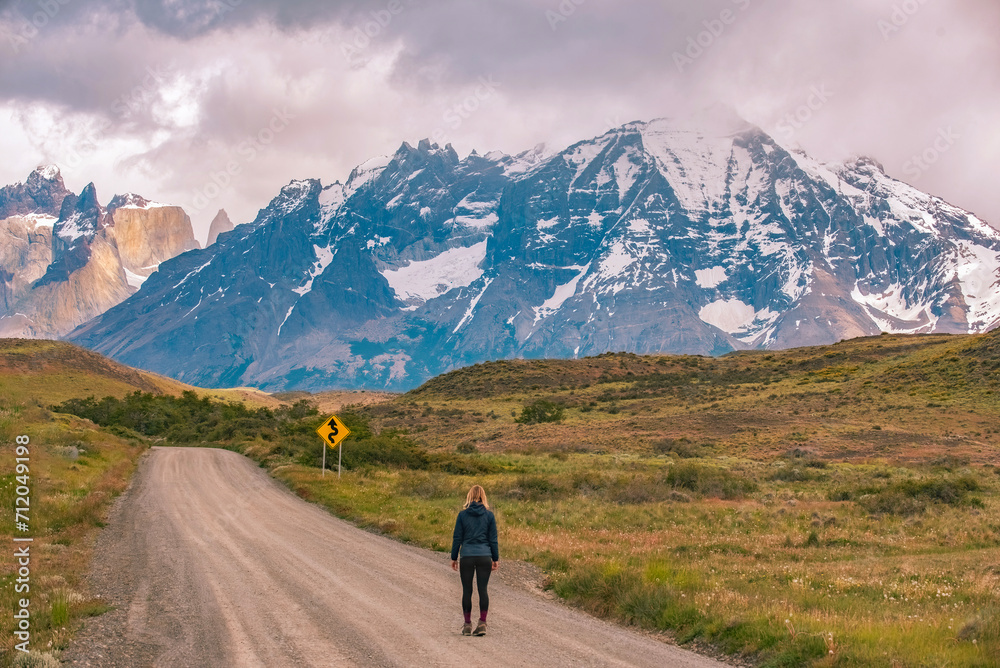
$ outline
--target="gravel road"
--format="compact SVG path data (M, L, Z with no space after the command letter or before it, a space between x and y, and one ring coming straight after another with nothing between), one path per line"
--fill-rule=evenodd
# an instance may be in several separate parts
M71 665L107 668L175 667L422 666L645 666L689 668L719 667L723 664L578 612L526 588L491 580L490 632L484 637L461 637L460 584L447 555L408 546L357 528L296 497L248 459L229 451L197 448L155 448L144 458L131 488L118 501L96 547L92 584L116 609L89 621L63 656Z

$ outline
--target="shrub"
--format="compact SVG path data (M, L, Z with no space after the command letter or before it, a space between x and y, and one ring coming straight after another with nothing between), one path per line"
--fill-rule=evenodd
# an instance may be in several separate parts
M726 499L740 498L756 490L756 484L752 481L736 475L725 469L691 462L687 462L671 467L666 476L667 483L674 487L688 490L705 496Z
M857 501L864 509L873 514L890 514L906 516L923 513L929 503L941 503L949 505L977 505L982 502L969 496L970 492L979 491L981 488L977 480L971 476L963 476L958 478L948 479L938 478L918 481L913 479L903 481L870 494L860 496Z
M691 458L698 457L699 453L697 447L692 444L689 439L683 437L676 439L663 439L653 442L652 447L655 454L666 454L673 453L682 458Z
M549 400L539 399L523 407L521 414L515 421L522 424L532 424L554 422L558 422L562 420L564 416L564 407Z
M801 469L797 467L783 466L769 477L772 480L788 482L800 482L817 480L825 478L825 474L819 474L806 470Z

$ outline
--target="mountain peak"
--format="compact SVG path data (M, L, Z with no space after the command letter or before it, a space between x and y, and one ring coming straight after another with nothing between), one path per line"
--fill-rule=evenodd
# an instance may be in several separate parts
M36 167L24 182L0 188L0 220L15 215L42 214L57 217L64 199L69 193L64 184L58 168L53 165Z
M151 201L135 193L127 193L123 194L115 195L109 203L107 208L108 212L112 212L118 209L146 209L159 207L163 205Z
M754 125L738 114L734 108L723 104L716 104L681 116L657 118L647 123L642 122L627 124L622 128L637 129L649 128L660 131L685 132L693 132L707 136L726 137L757 129Z
M63 182L61 173L57 165L52 164L50 165L43 165L36 167L28 177L29 181L35 180L54 181L61 184Z
M219 235L234 229L234 226L224 209L220 209L212 221L210 225L206 246L211 245L217 241Z

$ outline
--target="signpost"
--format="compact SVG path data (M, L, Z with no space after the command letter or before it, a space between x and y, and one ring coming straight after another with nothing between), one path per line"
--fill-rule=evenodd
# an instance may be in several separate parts
M335 414L324 422L316 431L324 441L322 470L325 477L326 450L326 446L334 447L338 447L338 479L341 474L342 450L341 442L351 433L346 426Z

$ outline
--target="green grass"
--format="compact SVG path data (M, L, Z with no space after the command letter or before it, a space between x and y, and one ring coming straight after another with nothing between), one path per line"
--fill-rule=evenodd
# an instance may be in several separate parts
M981 336L881 336L792 351L739 353L718 359L611 354L583 360L494 362L455 371L387 403L352 407L340 413L353 432L344 445L345 476L319 476L322 443L311 431L322 417L257 412L251 416L202 401L204 421L188 419L183 431L168 423L159 434L176 442L220 445L251 455L299 494L364 527L432 549L447 550L455 515L471 483L484 485L498 514L504 558L531 561L546 571L548 588L571 603L611 619L672 634L680 643L709 644L762 666L991 666L1000 654L996 594L1000 587L1000 524L997 414L1000 410L1000 333ZM105 422L123 438L151 427L116 419ZM137 397L148 406L166 405L165 400Z
M31 543L30 581L31 647L35 654L31 659L14 650L13 614L0 615L0 666L23 665L44 665L66 647L80 620L104 609L103 603L88 590L83 578L90 564L92 544L97 529L103 526L110 503L126 488L139 456L147 446L141 442L119 438L97 429L90 423L68 416L57 416L35 406L20 406L0 402L0 412L10 416L0 423L0 439L4 455L0 463L0 503L6 508L13 508L16 483L13 442L17 435L29 435L31 505L29 510ZM14 591L13 548L0 555L0 608L13 612L17 600L26 595ZM12 546L13 522L7 521L0 529L0 539Z
M899 517L873 515L853 502L831 503L825 499L827 486L845 480L878 481L869 465L834 464L828 481L790 495L786 483L765 479L766 465L733 462L732 475L756 481L757 489L749 497L727 500L694 492L689 500L611 500L614 488L687 464L581 454L562 460L540 455L498 456L495 462L504 472L483 476L455 476L440 472L362 470L346 472L340 482L301 465L281 467L274 473L301 495L365 527L436 550L448 550L451 525L471 482L484 484L499 517L503 557L532 561L545 570L554 593L594 613L651 629L672 632L679 642L707 642L767 666L798 665L883 666L902 665L992 665L989 657L1000 645L990 628L996 618L988 612L983 621L973 622L993 605L1000 578L993 568L1000 553L1000 527L995 522L997 483L984 474L981 486L988 504L986 511L972 516L967 507L943 504L920 516L918 524Z

